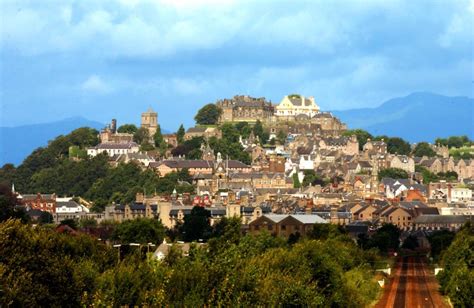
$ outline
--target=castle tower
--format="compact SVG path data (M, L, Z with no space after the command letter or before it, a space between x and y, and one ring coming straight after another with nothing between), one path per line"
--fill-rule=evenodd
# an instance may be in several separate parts
M156 132L158 124L158 116L156 112L150 107L147 111L142 113L141 116L141 127L144 128L148 129L150 137L152 137Z

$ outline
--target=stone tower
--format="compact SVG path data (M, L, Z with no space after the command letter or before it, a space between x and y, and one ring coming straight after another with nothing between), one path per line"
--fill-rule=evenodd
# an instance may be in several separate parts
M141 127L144 128L148 129L151 139L154 135L157 129L158 123L158 116L156 112L150 107L147 111L142 113L141 116Z

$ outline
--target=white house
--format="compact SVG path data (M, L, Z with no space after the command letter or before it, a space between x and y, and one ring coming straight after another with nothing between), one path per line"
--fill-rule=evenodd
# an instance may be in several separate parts
M462 202L467 202L471 200L472 198L472 190L468 189L470 188L460 187L456 187L451 189L451 196L450 200L447 201L450 202L455 202L453 203Z
M86 207L74 201L70 198L57 198L56 201L56 214L62 214L83 213L88 213L89 211L90 210Z
M278 117L293 117L302 114L312 117L319 113L320 108L316 103L313 97L305 97L301 95L289 95L284 97L280 103L275 109L275 115Z
M94 147L87 148L87 155L94 157L101 153L106 153L111 157L115 155L135 153L139 153L139 145L134 142L129 142L125 143L101 143Z

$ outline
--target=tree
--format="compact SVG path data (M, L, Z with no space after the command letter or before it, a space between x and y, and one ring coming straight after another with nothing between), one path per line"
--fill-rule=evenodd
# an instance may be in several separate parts
M122 133L135 134L137 132L138 128L133 124L123 124L125 125L121 125L117 130L118 133Z
M392 154L407 155L409 155L411 151L411 147L409 143L401 138L397 137L396 137L386 139L387 141L387 151Z
M299 178L297 173L294 173L292 177L293 183L293 187L296 188L300 188L301 186L301 182L300 184Z
M140 145L146 142L148 142L150 135L149 137L149 132L147 128L141 127L134 133L133 140Z
M252 130L251 126L247 123L249 122L242 121L244 122L237 122L239 123L235 124L235 127L243 138L247 138L249 137Z
M160 125L157 125L157 129L153 137L154 142L154 146L157 148L161 147L160 146L164 141L163 134L162 136Z
M438 260L442 253L444 251L450 246L455 237L455 233L451 231L447 230L439 230L441 231L436 231L429 235L427 238L430 244L431 250L431 256L432 256L434 260Z
M217 124L220 116L222 112L222 110L214 104L207 104L199 110L194 119L195 119L196 123L203 125L212 125Z
M280 145L284 145L286 140L287 136L282 130L279 130L277 134L277 140Z
M415 147L413 151L413 155L417 157L427 156L428 157L432 157L436 156L436 153L431 147L428 143L424 142L419 142Z
M391 250L393 251L398 250L400 242L400 236L401 232L395 225L388 223L384 223L370 238L366 248L378 248L380 252L386 254Z
M409 177L408 173L405 170L397 168L386 168L379 171L378 176L379 180L381 180L383 178L404 179L405 179Z
M165 234L165 230L163 226L159 220L155 219L143 218L138 219L130 220L125 221L118 225L116 227L112 236L113 239L123 244L136 243L142 244L153 243L158 244L162 243Z
M184 240L189 242L197 240L207 240L211 233L211 229L209 220L211 215L209 211L204 208L199 206L194 206L190 214L185 215L184 220L181 231L182 236Z
M261 121L259 120L257 120L253 128L254 135L259 138L259 140L261 144L265 144L268 141L269 137L269 132L266 130L264 128Z
M347 130L341 135L351 137L349 136L355 135L358 141L359 145L359 149L361 150L364 148L363 147L369 138L372 139L373 137L370 133L362 129L355 129L353 130Z
M313 170L304 170L304 175L303 184L302 182L303 187L318 185L324 186L327 183Z
M19 205L16 195L12 193L9 187L3 184L0 184L0 223L11 218L18 218L25 222L28 221L28 218L23 210L17 209L15 208L18 203Z
M53 217L51 213L44 211L40 214L39 221L39 223L42 224L49 224L54 222Z
M177 141L179 145L183 143L184 142L185 130L183 124L181 124L177 131L176 136L177 134Z
M474 251L474 227L469 223L467 223L456 235L450 246L442 255L441 265L445 268L438 275L441 287L441 291L448 296L454 307L474 307L474 299L472 295L474 288L474 273L473 269Z

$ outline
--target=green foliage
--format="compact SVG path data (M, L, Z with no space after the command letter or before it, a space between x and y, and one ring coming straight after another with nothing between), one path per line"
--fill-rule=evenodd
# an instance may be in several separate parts
M69 149L68 157L71 158L78 158L83 159L87 158L87 151L86 149L82 149L78 146L70 146Z
M68 236L40 226L34 227L22 224L17 220L9 220L0 224L0 287L2 294L0 301L1 306L55 307L66 306L82 306L81 300L95 288L95 279L103 269L111 267L116 263L115 254L112 250L94 239L84 235Z
M160 148L161 147L163 143L165 143L163 136L161 132L161 128L160 125L157 125L157 129L153 137L154 142L154 146L158 148Z
M133 136L133 140L138 144L141 145L146 142L150 139L149 132L147 128L141 127L135 132Z
M415 166L415 171L421 173L423 178L423 182L424 184L428 184L432 182L437 182L441 180L445 180L450 182L454 182L458 180L458 175L455 171L442 172L435 174L430 171L425 167L420 165L416 165L418 166Z
M352 130L347 130L341 135L346 136L350 136L355 135L357 138L359 145L359 149L361 150L364 148L363 147L369 138L372 139L373 137L370 133L362 129L354 129Z
M422 156L432 157L436 156L436 153L431 147L428 143L424 142L419 142L415 147L412 154L417 157L424 157Z
M411 147L409 143L403 139L398 137L390 137L392 138L384 139L387 144L387 151L392 154L407 155L409 155L411 151Z
M138 128L133 124L123 124L125 125L121 125L117 130L118 133L122 133L135 134L137 132Z
M305 187L317 185L325 186L327 183L327 181L321 178L321 176L317 174L316 173L314 170L304 170L304 177L303 181L302 186Z
M204 141L203 137L193 137L192 139L184 141L183 143L179 145L171 151L172 155L175 156L184 156L188 159L199 159L202 157L202 153L200 149L200 148Z
M235 124L235 127L243 138L248 138L250 135L252 131L252 128L247 122L243 121L245 122L240 122Z
M195 116L194 118L196 122L197 123L203 125L210 125L217 124L217 123L222 112L222 110L214 104L207 104L201 108Z
M28 217L24 211L14 208L19 202L15 194L13 194L8 186L0 183L0 223L11 218L15 218L20 219L25 222L28 221Z
M441 287L441 291L450 298L450 300L454 307L474 307L474 299L471 294L474 294L474 272L473 268L474 262L474 230L471 224L467 223L456 235L448 249L443 253L441 263L444 268L438 275Z
M112 236L112 238L116 241L124 244L133 243L145 244L150 243L158 244L162 243L165 234L165 230L163 226L159 220L155 219L141 218L142 219L137 219L125 221L118 225L116 227Z
M262 122L259 120L257 120L253 128L254 135L259 138L259 140L261 144L265 144L268 141L269 137L269 131L263 127Z
M315 224L312 231L311 232L310 231L309 238L316 239L320 239L318 240L324 239L324 240L332 238L336 238L340 236L344 235L344 233L337 225L329 224Z
M206 240L211 236L210 217L211 215L209 211L204 208L199 206L194 206L190 214L185 215L183 224L181 227L181 234L182 238L186 241Z
M277 134L277 140L280 145L284 145L286 141L287 135L281 130L279 130Z
M179 145L183 143L184 142L185 130L183 124L181 124L178 129L176 134L177 136L177 141Z
M300 188L301 186L301 182L300 184L299 178L297 173L294 173L292 177L293 181L293 187L296 188Z
M224 134L222 139L218 139L215 137L211 137L209 140L209 146L213 149L215 153L220 153L224 159L230 158L228 159L233 159L238 160L244 163L249 164L251 163L251 158L248 153L243 151L242 145L238 141L234 142L230 141L236 136L227 137L223 137L225 136Z
M403 242L401 247L405 249L413 250L419 247L419 244L417 239L416 236L412 235L409 235Z
M438 138L435 140L435 144L446 146L449 148L460 148L465 146L469 147L473 142L474 141L470 140L468 136L464 135L462 136L453 136L446 138Z
M394 225L389 223L385 223L373 234L367 239L359 239L359 245L364 249L368 249L377 248L381 253L386 254L390 251L394 251L398 250L400 243L400 237L401 231Z
M407 179L409 176L407 172L405 170L397 168L386 168L379 171L378 176L379 180L381 180L383 178L404 179Z
M447 230L439 230L441 231L436 231L427 237L431 247L431 255L435 261L437 261L441 255L451 244L455 237L455 233L451 231Z
M302 240L289 247L283 238L271 236L267 231L254 235L241 236L240 221L236 218L225 218L214 226L208 247L191 246L188 257L183 256L178 245L174 245L163 262L142 258L139 254L130 254L117 264L117 251L87 236L59 234L43 227L34 228L12 221L0 225L0 270L2 295L0 304L18 306L163 306L289 306L356 307L367 306L377 298L378 287L372 275L372 269L366 265L372 260L351 241L338 234L336 229L321 233L318 240ZM116 227L129 229L132 222L126 222ZM128 230L125 234L142 234L137 230Z

